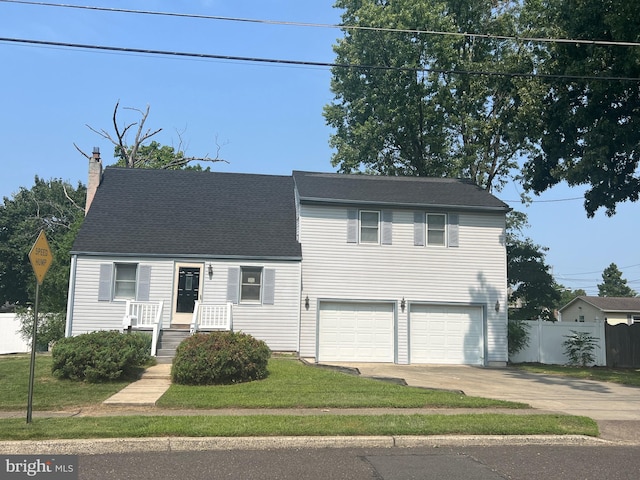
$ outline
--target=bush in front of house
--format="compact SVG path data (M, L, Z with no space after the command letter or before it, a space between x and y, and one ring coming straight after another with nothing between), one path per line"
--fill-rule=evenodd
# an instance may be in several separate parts
M137 378L141 368L150 360L151 336L140 332L124 333L116 331L98 331L60 339L55 345L52 351L52 372L55 377L94 383Z
M210 385L239 383L262 379L268 375L267 366L271 353L266 343L242 332L213 332L209 333L197 333L186 339L178 346L171 370L172 381L179 384L194 385Z

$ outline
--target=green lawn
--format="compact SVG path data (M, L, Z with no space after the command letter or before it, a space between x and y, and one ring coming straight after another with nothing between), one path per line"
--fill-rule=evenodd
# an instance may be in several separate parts
M13 440L87 438L156 437L172 436L195 437L284 436L389 435L437 435L456 434L479 435L526 435L549 434L557 435L574 434L598 436L598 427L594 421L585 417L561 415L516 415L494 414L428 415L384 415L376 416L354 415L319 415L309 416L267 415L243 416L147 416L111 417L37 418L29 425L22 419L0 420L0 440Z
M533 364L517 364L513 367L532 373L546 374L563 376L582 379L593 380L616 383L634 386L640 386L640 369L618 369L603 367L573 367L553 365Z
M36 357L34 382L33 403L33 409L38 411L62 409L101 403L101 402L126 386L130 382L117 382L101 384L91 384L66 380L59 380L51 375L51 356L47 354L38 354ZM28 398L30 355L25 355L0 356L0 410L26 410Z
M221 386L190 386L172 385L159 401L158 406L165 408L327 408L355 408L378 407L411 408L431 407L440 408L528 408L525 404L467 396L457 393L409 387L351 375L334 370L305 365L295 359L273 358L269 364L269 376L264 380L241 384Z
M0 440L181 436L191 436L366 435L430 435L441 434L500 435L573 434L598 435L597 424L589 418L560 415L503 414L489 413L447 415L443 414L330 415L288 416L284 410L282 415L204 416L130 416L41 418L36 416L30 425L22 418L0 419ZM457 393L414 388L355 376L332 370L303 365L295 359L273 358L269 365L270 375L264 380L237 385L200 387L172 386L162 399L159 406L166 408L329 408L385 407L500 408L528 408L523 404L470 397ZM49 355L38 355L36 363L36 379L34 391L34 411L69 409L99 403L123 387L126 383L89 384L55 379L50 373L51 359ZM0 410L26 410L29 370L29 356L0 356Z

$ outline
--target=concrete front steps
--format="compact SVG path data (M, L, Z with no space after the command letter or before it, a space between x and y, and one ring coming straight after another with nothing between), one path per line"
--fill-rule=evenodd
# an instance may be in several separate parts
M156 352L156 359L159 364L171 364L175 355L176 350L179 344L191 335L188 329L182 329L170 328L168 329L164 329L160 332Z

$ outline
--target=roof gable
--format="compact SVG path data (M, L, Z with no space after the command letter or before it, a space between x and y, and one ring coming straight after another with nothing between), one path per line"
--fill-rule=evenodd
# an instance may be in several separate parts
M281 176L171 170L132 169L108 167L105 171L102 181L72 249L73 253L140 255L241 257L301 257L301 249L296 237L296 224L293 179L289 176Z
M301 202L372 204L419 208L443 208L472 209L505 212L510 210L509 206L478 186L468 181L459 179L426 177L406 177L353 174L321 173L294 171L293 175L297 191Z
M610 297L588 296L579 296L560 309L561 312L571 305L579 301L583 301L599 309L604 312L640 312L640 297Z

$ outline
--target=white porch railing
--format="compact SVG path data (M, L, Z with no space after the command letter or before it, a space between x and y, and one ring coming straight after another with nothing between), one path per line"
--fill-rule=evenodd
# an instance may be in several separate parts
M158 340L161 328L162 311L163 307L163 301L155 302L144 302L127 300L125 310L125 314L122 327L124 332L130 328L136 330L152 330L152 336L151 355L154 356L156 355Z
M191 333L201 330L231 330L232 326L232 303L228 303L223 305L217 304L208 304L195 301L194 310L190 329Z

